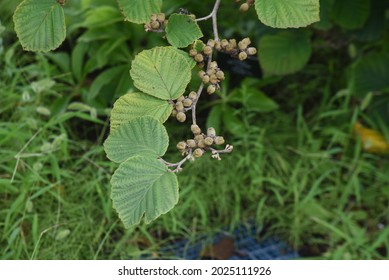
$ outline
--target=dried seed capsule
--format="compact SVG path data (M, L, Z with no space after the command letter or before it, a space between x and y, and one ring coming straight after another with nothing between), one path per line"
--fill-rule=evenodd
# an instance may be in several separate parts
M197 144L195 140L193 139L188 139L187 142L186 141L188 147L191 148L196 148L197 146Z
M201 134L199 134L195 136L194 139L195 141L199 142L204 140L204 136Z
M195 49L191 49L189 50L189 54L192 58L193 57L198 54L196 50Z
M216 72L215 68L211 68L207 71L207 75L211 76L212 75L216 73Z
M211 78L207 75L206 75L202 78L202 82L205 84L209 83L210 79Z
M212 49L215 45L215 41L213 39L209 39L207 43L207 45L211 47Z
M246 37L247 38L242 39L242 42L247 45L250 45L251 43L251 42L250 38Z
M247 4L252 5L254 4L255 0L247 0L247 2L246 0Z
M163 23L164 26L167 26L168 22L167 18Z
M157 15L156 14L152 14L150 18L150 21L156 21L157 19Z
M207 136L211 137L215 137L216 133L214 128L212 127L211 127L207 129Z
M245 52L240 52L238 56L240 58L238 59L242 61L246 59L247 59L247 53Z
M182 102L185 98L182 94L177 100L177 101L181 101Z
M182 103L183 103L184 107L190 107L192 105L193 101L191 99L187 98L185 99L184 99Z
M247 53L250 55L254 55L258 52L257 51L255 47L251 47L247 49Z
M225 76L223 71L217 71L216 73L216 77L220 80L224 80Z
M245 42L242 41L241 40L238 44L239 49L241 50L245 50L248 46Z
M178 112L176 117L179 122L185 122L186 118L186 117L185 113L181 112Z
M221 41L221 47L224 48L229 44L228 41L229 40L224 39L222 40Z
M197 53L194 57L195 61L201 63L199 62L203 62L204 58L203 55L198 53L198 55Z
M205 46L203 52L204 54L208 56L209 55L212 53L212 48L209 46Z
M209 80L211 84L217 84L218 83L218 79L216 75L217 74L212 74L214 75L211 75Z
M244 3L240 6L239 10L242 12L247 12L249 8L249 4L245 3Z
M233 46L231 47L236 48L237 44L236 39L230 39L229 42L230 46Z
M199 71L198 75L201 79L206 75L205 71L201 70L202 71Z
M216 86L214 85L209 85L207 89L208 94L212 94L215 93L216 89Z
M201 133L201 131L200 127L196 124L192 124L191 126L191 130L194 135L197 135ZM196 141L196 138L195 139Z
M157 20L162 23L163 22L165 21L165 14L163 13L158 13L157 16Z
M210 68L212 69L216 69L218 66L216 61L212 61L210 64Z
M225 141L223 137L221 136L217 136L215 139L215 144L217 145L221 145L225 143Z
M197 142L197 146L200 148L205 148L206 146L205 142L203 141L205 140L200 140Z
M194 150L193 155L196 159L197 158L201 157L204 153L204 151L202 149L198 148Z
M204 143L208 146L211 146L213 143L213 138L211 137L207 137L204 139Z
M157 21L152 21L150 24L151 28L156 30L157 29L161 28L160 27L160 23Z
M234 47L230 44L225 48L226 52L230 52L234 50L236 48Z
M196 100L197 97L197 93L193 91L190 92L188 97L192 100Z
M179 101L177 101L175 105L175 109L178 111L182 111L184 108L183 102Z
M215 46L214 46L216 50L221 50L221 45L220 41L215 41Z
M176 145L177 149L181 151L186 149L187 147L187 146L186 142L182 141L181 141Z
M171 113L172 118L173 117L177 117L176 116L178 112L176 109L173 109Z

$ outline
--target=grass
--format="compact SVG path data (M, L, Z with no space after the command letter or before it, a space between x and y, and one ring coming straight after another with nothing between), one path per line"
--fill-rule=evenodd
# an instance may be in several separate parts
M313 65L297 75L267 86L262 90L269 92L286 91L273 96L281 105L281 109L273 113L259 114L236 108L237 115L245 125L246 134L227 137L236 149L231 155L225 155L220 163L207 157L186 165L180 176L180 201L174 209L149 225L142 224L130 230L124 229L111 203L109 179L116 166L106 159L102 146L108 124L106 116L94 117L85 112L64 110L50 116L37 112L38 107L46 108L70 89L60 82L39 92L33 91L32 82L53 79L59 75L43 56L20 55L19 47L10 47L2 58L5 66L1 73L0 86L1 103L0 114L0 255L2 259L129 259L167 257L158 253L161 247L181 239L196 240L200 234L209 234L253 220L263 228L259 238L276 236L286 241L302 255L308 258L337 259L386 259L389 246L389 195L388 186L389 182L388 157L361 153L361 145L351 135L352 124L357 118L368 120L357 108L350 107L350 95L343 91L336 92L333 81L338 73L325 74L327 69ZM184 136L178 131L171 136L172 143ZM284 94L291 97L285 101Z

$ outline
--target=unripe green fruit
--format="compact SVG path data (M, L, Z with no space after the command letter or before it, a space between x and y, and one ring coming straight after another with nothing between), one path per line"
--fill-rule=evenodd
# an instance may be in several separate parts
M150 24L151 28L154 29L159 29L160 27L160 23L157 21L152 21Z
M204 141L204 136L201 134L199 134L195 136L194 139L194 140L198 142L203 141ZM196 134L195 132L194 134Z
M165 14L163 13L158 13L157 16L157 20L162 23L163 22L165 21Z
M178 111L182 111L184 108L183 102L179 101L177 101L175 105L175 109Z
M191 92L190 92L188 97L192 100L196 100L197 96L197 93L193 91Z
M216 89L216 86L212 85L209 85L207 89L208 94L211 94L215 93Z
M178 112L176 117L179 122L185 122L186 118L186 117L185 113L181 112Z
M209 46L205 46L203 52L204 54L208 56L209 55L212 53L212 48Z
M181 151L186 149L187 147L187 146L186 142L182 141L181 141L176 145L177 149Z
M204 140L200 140L197 142L197 146L200 148L205 148L206 146L205 141Z
M197 136L198 135L201 133L201 129L200 128L197 124L192 124L191 126L191 130L193 134ZM200 139L196 139L196 138L195 136L195 140L198 140Z
M188 139L190 140L186 140L188 141L186 142L189 148L196 148L197 146L197 144L195 140L193 139Z
M216 77L220 80L224 80L225 76L223 71L217 71L216 73Z
M247 53L250 55L254 55L258 52L257 51L255 47L251 47L247 49Z
M194 57L195 61L201 63L199 62L203 62L204 58L202 54L196 54Z
M215 139L215 144L217 145L221 145L225 143L225 141L223 137L221 136L217 136Z
M244 3L240 6L239 10L242 12L247 12L249 8L249 4L245 3Z
M192 105L193 101L191 99L187 98L182 102L185 108L186 107L190 107Z
M204 139L204 143L208 146L211 146L213 143L213 138L211 137L207 137Z
M242 61L246 59L247 59L247 53L245 52L240 52L238 56L240 58L238 59Z
M197 158L201 157L204 153L204 151L202 149L198 148L196 149L195 149L192 155L196 158Z
M207 136L210 137L215 137L216 133L214 128L212 127L211 127L207 129Z

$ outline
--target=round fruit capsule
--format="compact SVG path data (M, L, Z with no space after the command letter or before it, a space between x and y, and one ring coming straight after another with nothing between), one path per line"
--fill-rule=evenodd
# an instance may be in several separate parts
M196 124L192 124L191 126L191 130L193 134L197 135L201 133L201 131L200 127ZM196 141L196 138L195 139Z
M185 113L181 112L178 112L176 117L179 122L185 122L186 118L186 117Z
M198 148L194 150L193 155L195 158L201 157L204 153L204 151L202 149Z

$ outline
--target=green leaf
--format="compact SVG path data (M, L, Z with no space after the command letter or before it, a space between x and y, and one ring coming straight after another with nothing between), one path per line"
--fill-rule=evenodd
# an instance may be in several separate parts
M111 181L112 187L111 197L113 201L113 206L117 211L121 220L127 228L140 223L143 215L145 223L149 223L157 218L162 214L164 214L171 210L178 201L179 193L177 177L174 173L168 171L167 166L157 159L137 156L129 159L121 164L112 177Z
M132 64L130 72L131 76L134 81L134 85L139 89L144 92L155 97L165 100L171 100L176 99L184 93L187 86L191 79L191 72L192 66L187 61L187 57L176 51L176 49L172 47L157 47L150 50L143 51L136 56Z
M168 146L169 140L167 132L164 126L155 118L148 116L131 119L129 122L121 124L118 129L114 130L108 137L104 144L104 148L108 158L113 161L119 163L124 161L133 156L139 155L156 158L165 154Z
M115 130L123 123L125 123L134 118L144 116L149 116L153 117L157 119L162 123L166 121L170 115L173 108L173 106L166 101L147 95L143 93L131 93L126 94L118 99L115 103L111 112L111 131Z
M363 58L353 65L351 75L350 84L350 88L352 92L358 96L363 98L368 92L373 91L381 91L389 88L389 54L372 54L368 56Z
M335 1L333 8L333 12L332 16L334 21L342 27L346 29L355 29L363 27L363 26L368 18L370 11L370 0L344 0L340 1Z
M315 22L319 21L319 6L319 0L256 0L255 3L255 8L257 12L258 17L262 23L271 27L278 28L293 28L304 27Z
M31 51L41 51L46 52L57 48L64 41L66 34L65 18L62 6L55 0L42 0L38 1L30 0L24 0L17 8L13 17L15 25L15 30L22 46L24 50Z
M151 14L159 13L161 9L162 4L162 0L117 0L120 9L122 13L125 17L125 20L136 23L145 23L149 21Z
M254 88L248 87L242 84L242 88L236 92L236 94L231 98L230 102L237 102L242 104L249 111L266 112L270 112L278 109L278 104L266 95L261 91Z
M168 42L173 46L178 48L182 48L186 47L191 44L196 40L202 37L203 35L198 24L188 15L174 14L169 17L168 23L166 29L166 34Z
M285 31L272 35L266 35L261 38L259 44L261 50L258 55L260 62L265 74L276 74L281 75L293 73L303 68L308 61L311 54L311 46L308 32L289 32Z
M226 130L233 134L237 136L241 136L245 134L246 133L246 129L244 123L234 114L238 112L229 106L225 106L223 109L223 120Z
M330 18L331 11L335 0L320 0L320 21L315 23L314 26L316 28L322 30L329 30L331 27L332 29L333 24Z

